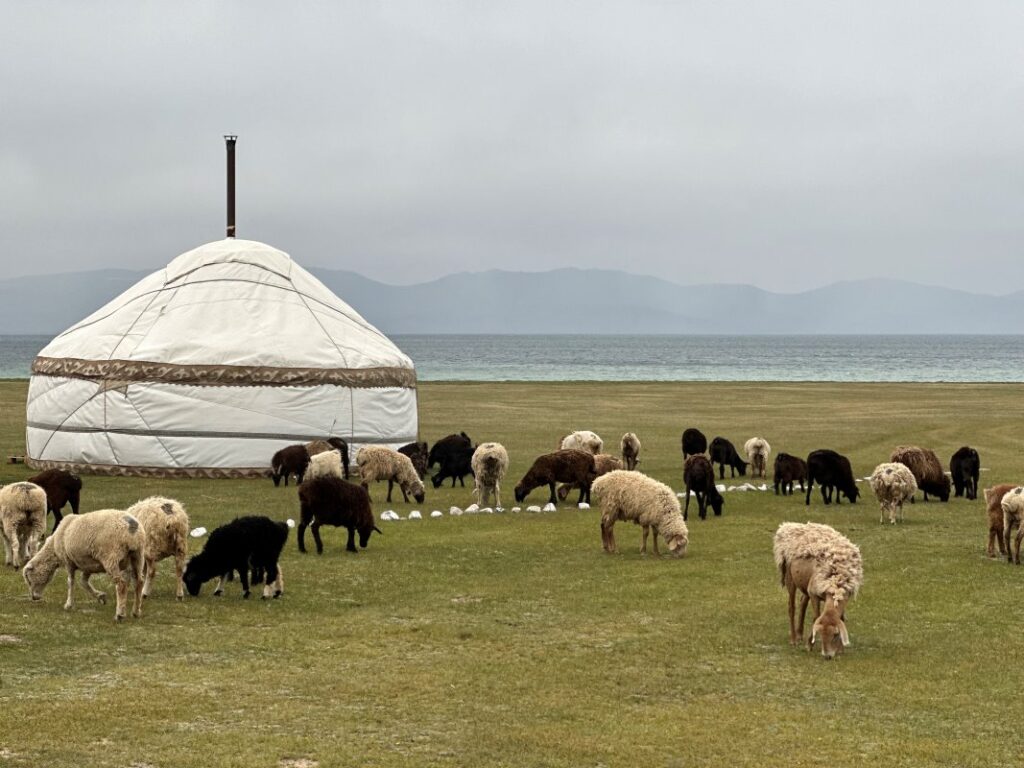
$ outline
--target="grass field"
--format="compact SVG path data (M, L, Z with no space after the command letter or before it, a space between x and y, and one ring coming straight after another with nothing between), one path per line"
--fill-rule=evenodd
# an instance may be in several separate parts
M166 561L142 619L115 625L112 605L98 606L79 591L75 611L62 611L65 583L60 571L40 603L31 603L19 573L0 572L0 766L632 766L1015 766L1024 763L1024 740L1019 731L1024 570L986 557L984 502L916 503L901 526L881 525L874 500L829 507L766 493L728 493L723 518L690 521L690 554L682 560L641 558L638 527L617 525L620 556L602 554L597 511L562 505L557 513L454 517L387 523L358 556L344 553L344 531L326 528L324 556L298 554L293 533L282 560L287 592L279 601L242 600L237 582L220 598L173 599L173 570ZM778 450L799 454L830 446L850 456L857 476L866 476L899 442L931 446L944 461L962 444L974 445L982 455L982 485L1024 480L1018 431L1024 416L1024 385L556 383L542 384L422 384L420 389L421 435L430 441L456 430L505 444L513 460L504 500L531 460L569 429L594 429L616 448L623 431L635 430L643 442L641 469L678 489L681 483L680 431L691 424L737 442L760 433ZM865 564L865 587L847 611L852 647L832 664L787 643L786 597L772 565L771 534L785 520L831 523L861 546ZM120 507L158 491L184 501L194 524L211 528L244 512L297 518L296 490L261 481L151 481L85 477L83 508ZM0 456L23 452L24 382L0 383ZM470 504L470 489L428 488L424 512ZM405 516L414 506L382 503L381 486L372 489L377 514L391 506ZM28 476L24 466L1 466L3 483ZM528 503L546 501L538 489Z

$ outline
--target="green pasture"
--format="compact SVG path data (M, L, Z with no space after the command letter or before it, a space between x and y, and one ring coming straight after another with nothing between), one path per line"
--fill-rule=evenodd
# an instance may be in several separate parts
M470 488L429 487L424 505L385 504L381 485L371 489L375 511L444 510L444 518L388 523L357 556L344 552L344 531L325 529L325 553L300 555L292 532L282 560L286 594L278 601L242 600L237 582L216 599L209 584L197 599L173 600L173 567L166 561L141 619L114 624L112 603L101 607L79 590L76 609L64 612L64 573L32 604L19 573L0 571L0 767L429 766L1019 766L1024 760L1021 730L1024 569L986 558L984 502L915 503L900 526L881 525L873 499L834 507L761 492L727 493L724 517L690 521L690 553L681 561L639 556L640 529L617 525L620 555L603 554L597 512L563 504L556 513L449 517L449 506L471 504ZM687 425L741 443L753 434L768 438L775 453L833 448L849 456L863 478L900 443L932 447L944 462L963 443L980 450L983 485L1024 480L1019 430L1024 418L1024 385L609 383L427 383L418 393L423 440L458 431L506 445L513 462L502 498L512 508L512 488L532 460L572 429L593 429L615 450L624 431L635 431L643 442L640 469L680 489L680 434ZM846 613L853 646L832 663L787 643L786 597L772 564L771 536L780 522L811 520L833 525L862 547L866 584ZM242 513L297 518L296 490L261 481L165 481L84 477L83 508L122 507L156 492L182 500L196 525L214 527ZM0 382L0 457L23 453L25 381ZM0 482L24 479L25 466L2 464ZM547 501L540 489L526 503Z

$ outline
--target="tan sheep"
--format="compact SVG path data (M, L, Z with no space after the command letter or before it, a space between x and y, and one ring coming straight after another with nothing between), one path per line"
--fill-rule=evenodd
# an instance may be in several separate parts
M339 450L328 448L328 450L312 455L304 478L304 482L317 477L332 476L339 478L343 478L343 469L341 455Z
M419 504L425 499L424 487L409 457L387 447L368 445L359 450L356 460L362 487L369 489L369 483L388 480L388 490L387 501L390 502L393 486L397 483L402 491L404 500L408 503L408 494L412 495Z
M1024 537L1024 525L1021 524L1024 517L1024 486L1017 486L1004 495L1001 502L1001 506L1003 513L1003 539L1008 563L1020 564L1020 552L1021 542ZM1016 527L1017 533L1014 539L1014 551L1011 555L1011 534Z
M635 433L629 432L621 437L620 445L623 467L628 470L635 470L638 463L641 446L640 440Z
M603 440L595 433L591 431L577 431L563 437L558 446L560 450L566 450L573 449L586 451L596 455L603 451Z
M759 437L753 437L745 442L744 447L748 461L751 466L751 475L755 477L759 476L765 479L768 464L768 460L771 452L771 447L766 439Z
M657 538L660 533L674 556L679 557L686 553L688 545L688 530L683 518L678 499L672 489L666 485L635 471L614 470L597 478L592 485L592 494L602 510L601 526L604 551L611 553L617 552L613 529L616 520L629 520L643 527L643 543L640 554L646 554L647 537L650 529L654 531L654 555L660 555Z
M104 572L114 581L116 592L115 620L124 620L129 582L133 582L134 590L133 616L140 617L142 609L143 574L146 544L146 533L141 523L133 516L122 510L101 510L64 519L61 524L24 568L23 575L33 600L41 599L43 591L59 567L63 566L67 571L68 596L64 606L65 610L73 609L73 589L77 570L83 571L83 588L101 603L106 603L106 594L94 588L88 581L94 573Z
M881 507L881 513L880 522L884 522L886 512L888 512L890 524L895 524L898 516L901 523L903 519L903 504L914 495L918 488L913 473L905 465L895 462L879 464L870 477L870 485Z
M1006 550L1003 537L1004 519L1001 503L1005 494L1015 488L1015 484L1001 484L983 490L989 527L987 546L987 555L991 558L995 557L995 544L997 541L1000 555L1006 555Z
M608 454L598 454L594 456L594 460L596 471L596 476L600 476L612 471L623 469L622 461L618 457ZM560 501L564 501L568 496L571 491L578 488L578 484L572 483L568 483L557 486L557 496Z
M496 506L501 507L500 494L500 484L508 470L509 458L506 449L501 444L494 442L487 442L477 446L471 458L471 467L473 471L475 481L473 493L480 505L486 507L490 496L493 492Z
M773 552L776 566L779 570L782 585L788 589L789 597L790 643L797 644L802 643L803 627L808 601L813 602L814 620L811 637L807 646L810 651L820 634L822 642L822 654L827 659L831 659L849 645L850 641L845 621L845 605L855 597L863 581L863 566L859 549L845 537L829 526L809 522L805 524L785 523L780 525L774 537ZM798 589L803 594L798 625L795 620L795 594ZM821 611L821 601L826 604Z
M38 550L40 541L45 532L47 509L47 499L45 491L37 485L27 482L16 482L0 488L0 536L3 540L5 555L5 564L18 568L25 564Z
M183 575L188 549L189 518L182 504L175 500L163 497L155 496L140 501L128 508L127 513L135 517L142 525L146 533L146 545L144 569L145 577L142 593L144 598L149 596L153 580L157 574L157 562L170 556L175 558L176 596L178 600L184 600L184 588Z

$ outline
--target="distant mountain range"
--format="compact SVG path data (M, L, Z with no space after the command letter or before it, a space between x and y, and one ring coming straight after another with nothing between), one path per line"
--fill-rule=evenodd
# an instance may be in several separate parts
M608 270L566 269L529 273L498 270L455 274L413 286L392 286L346 271L311 269L320 280L385 333L463 333L548 334L552 333L707 334L825 334L1024 333L1024 314L1019 311L1024 290L998 297L886 279L839 282L816 290L790 294L775 293L745 285L682 286L661 279ZM100 270L0 280L0 334L53 334L67 328L145 276L150 271Z

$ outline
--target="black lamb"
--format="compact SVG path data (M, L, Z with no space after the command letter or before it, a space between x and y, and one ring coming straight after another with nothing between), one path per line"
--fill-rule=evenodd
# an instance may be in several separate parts
M977 497L977 493L980 469L980 456L976 450L967 446L963 446L954 453L950 461L950 473L956 497L965 497L974 501Z
M276 488L283 477L285 486L287 486L289 478L292 474L296 475L297 483L301 484L310 461L310 457L305 444L296 444L284 448L278 451L273 455L271 463L271 476ZM343 453L343 466L347 465L346 457Z
M278 576L278 561L288 535L288 525L283 522L276 522L265 516L243 516L219 527L211 532L202 551L188 561L183 576L184 583L190 595L197 597L203 584L216 577L221 577L233 571L238 571L244 598L250 597L249 569L257 570L265 576L264 598L271 596L274 584Z
M684 520L688 520L688 508L691 490L697 497L699 516L701 520L706 519L707 506L710 502L715 516L721 516L724 500L717 489L714 474L714 468L708 457L698 453L687 458L684 465L684 481L686 488L686 500L684 510Z
M457 434L452 434L438 440L429 451L427 462L428 470L436 464L440 466L440 472L434 479L434 487L440 487L439 476L441 481L447 477L452 477L452 488L457 477L462 487L466 487L463 479L466 474L472 474L466 454L471 458L473 450L472 441L464 431ZM465 467L464 471L457 473Z
M321 476L305 482L299 487L300 521L297 534L299 551L305 553L304 537L306 528L310 527L318 554L322 554L324 548L318 529L323 525L348 528L347 551L356 553L355 532L359 533L359 546L366 549L372 532L383 533L375 524L369 494L366 488L331 476Z
M726 465L730 466L731 477L735 477L737 470L741 476L745 476L748 463L740 458L733 444L727 439L720 437L715 437L712 441L709 448L709 454L711 462L720 464L720 478L724 480L724 470Z
M807 459L807 485L805 505L809 505L812 490L815 480L820 484L823 501L826 505L831 504L834 491L836 504L841 504L840 493L845 494L851 503L855 503L859 493L849 460L833 450L823 449L811 452Z
M682 434L682 448L684 460L691 455L705 453L707 450L707 440L705 435L699 430L695 428L687 428Z

